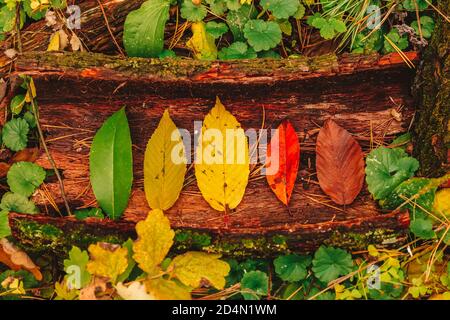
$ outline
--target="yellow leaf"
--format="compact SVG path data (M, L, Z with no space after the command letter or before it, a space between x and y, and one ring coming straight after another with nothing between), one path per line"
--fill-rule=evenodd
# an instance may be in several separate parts
M125 271L128 265L128 250L119 246L109 244L105 243L99 243L95 245L90 245L88 249L92 260L88 262L87 267L88 272L94 275L102 277L106 277L110 279L112 283L115 283L117 277Z
M450 292L445 292L442 294L436 294L430 297L429 300L450 300Z
M147 145L144 162L144 187L147 200L152 209L157 209L166 210L173 206L178 198L182 188L186 171L186 156L183 142L179 131L170 117L168 109L165 111L157 127Z
M379 255L379 253L375 246L371 245L368 246L368 251L369 255L373 256L374 257L380 256Z
M60 47L60 34L57 30L56 32L52 34L49 45L47 49L47 51L59 51Z
M436 193L434 201L434 210L438 213L445 216L450 217L450 188L446 188L441 190Z
M192 50L195 58L202 60L213 60L217 59L217 48L215 42L214 37L207 33L206 30L205 24L203 21L192 23L191 28L193 35L186 43L187 47Z
M171 270L171 276L176 278L186 285L194 288L201 287L202 281L206 280L210 284L217 289L223 289L225 285L225 278L228 274L230 270L230 266L225 262L218 259L222 256L215 254L211 254L200 252L188 252L174 258L169 266L168 270Z
M148 294L145 286L146 285L139 282L136 281L132 282L127 286L123 285L121 282L116 285L116 289L118 294L125 300L154 300L151 298L153 297Z
M136 230L138 238L133 245L134 259L138 264L141 269L149 274L153 274L158 265L163 261L173 243L174 232L170 227L170 223L163 213L160 209L155 209L150 212L145 221L140 221L136 226Z
M244 132L239 123L231 113L227 111L218 98L215 106L204 119L200 141L197 148L197 157L195 165L195 173L198 186L204 198L215 210L222 211L236 208L243 198L248 181L249 173L249 163L248 142Z
M175 282L171 280L162 279L161 277L156 279L152 279L145 282L146 287L149 294L154 300L190 300L191 298L190 292L185 288L179 285Z

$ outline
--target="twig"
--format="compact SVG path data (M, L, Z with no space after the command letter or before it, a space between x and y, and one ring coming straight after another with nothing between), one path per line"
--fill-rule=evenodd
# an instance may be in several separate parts
M31 105L36 119L36 125L41 142L44 149L46 153L48 159L53 169L58 180L61 192L61 195L63 199L67 213L68 215L72 215L67 199L65 194L64 185L60 174L58 168L57 170L56 164L48 149L43 133L40 122L38 111L35 103L34 98L31 93L30 85L27 81L27 89L30 94Z
M121 56L124 57L125 55L122 50L115 37L110 27L108 19L106 15L103 5L100 0L97 0L98 3L103 15L106 25L108 31L110 35Z

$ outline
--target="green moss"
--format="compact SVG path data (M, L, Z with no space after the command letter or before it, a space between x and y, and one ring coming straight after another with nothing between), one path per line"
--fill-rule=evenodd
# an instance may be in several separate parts
M366 249L369 244L388 244L397 240L398 233L393 230L385 229L376 229L363 233L342 233L338 231L333 232L332 236L328 239L324 241L324 244L331 246L338 247L343 247L352 250L361 250Z

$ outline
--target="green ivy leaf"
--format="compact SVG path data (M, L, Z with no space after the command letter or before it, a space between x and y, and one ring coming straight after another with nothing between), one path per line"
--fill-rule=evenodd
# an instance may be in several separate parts
M201 21L205 18L207 14L207 10L205 6L201 4L199 5L194 4L191 0L183 0L180 11L181 13L182 18L192 22L197 22Z
M90 178L93 191L100 206L112 219L116 219L120 217L127 206L131 190L133 178L132 148L130 131L124 107L122 108L105 121L105 122L96 134L93 140L90 153Z
M68 274L67 281L68 287L71 289L80 289L86 286L90 283L91 278L91 274L87 271L86 267L89 261L89 256L87 252L75 246L73 246L69 252L69 259L65 259L63 262L64 266L64 271Z
M321 246L316 252L312 261L313 267L312 269L315 275L319 280L327 283L351 272L353 267L353 263L352 258L350 254L344 250L336 248L331 247Z
M0 213L0 239L7 237L11 235L11 228L10 230L8 215L9 217L9 211L5 210L1 210Z
M266 273L259 271L252 271L244 274L244 275L241 281L241 285L242 295L245 300L259 300L260 296L264 296L268 294L268 277Z
M170 0L149 0L144 2L140 8L129 13L125 21L124 28L123 41L126 52L129 56L138 57L156 57L162 52L164 45L164 33L165 25L169 17Z
M2 135L3 141L6 146L13 151L19 151L25 149L27 145L28 141L29 126L26 120L19 118L14 118L6 123L3 128Z
M45 170L41 167L33 163L29 162L19 162L13 164L10 168L7 174L7 182L12 192L23 195L23 196L27 197L31 196L34 192L43 182L45 180L46 174Z
M33 202L22 195L10 192L4 194L0 203L0 209L5 210L9 212L26 213L32 214L40 212Z
M427 16L421 16L420 18L420 22L421 26L422 36L427 39L431 38L433 32L435 27L435 22L431 17ZM417 35L420 36L420 34L417 20L416 20L411 23L411 26L414 30Z
M83 220L87 218L93 218L104 219L104 215L101 209L99 208L84 208L86 209L75 210L74 213L75 217L79 220Z
M218 53L219 59L223 60L242 59L252 59L257 58L257 55L255 51L245 43L241 42L235 42L226 48L222 48L220 52Z
M296 13L300 5L299 0L261 0L260 5L266 10L270 11L275 18L280 19L287 19L292 16Z
M274 260L275 271L280 278L285 281L292 282L299 281L305 279L308 273L307 268L311 263L311 258L308 256L303 256L292 254L291 255L281 256Z
M401 50L408 48L409 44L409 43L408 39L406 35L400 36L398 29L394 28L385 36L388 38ZM383 49L385 53L396 52L395 48L393 47L387 39L385 39L384 42L384 49Z
M216 39L220 37L227 32L228 32L228 28L226 24L221 22L218 23L214 21L209 21L211 22L206 23L206 31Z
M409 156L404 150L397 148L392 149L383 147L380 147L371 151L366 160L366 181L368 185L368 189L376 200L385 198L402 182L412 177L419 167L419 164L417 160Z
M275 47L280 43L282 38L282 34L281 30L279 26L276 22L254 19L247 22L244 27L244 35L247 40L256 52L267 50L271 49Z

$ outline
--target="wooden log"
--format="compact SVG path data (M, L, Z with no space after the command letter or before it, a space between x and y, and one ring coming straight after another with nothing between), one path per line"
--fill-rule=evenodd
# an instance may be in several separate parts
M416 99L417 111L417 120L414 127L415 137L415 147L414 152L421 165L420 171L423 176L441 176L450 170L450 57L449 53L450 43L450 24L436 13L435 18L437 22L433 34L430 44L425 50L422 63L420 65L415 82L414 91ZM442 13L448 17L450 14L450 0L439 1L438 5Z
M32 75L37 87L41 121L50 151L63 173L67 199L75 209L96 205L90 186L88 154L92 138L105 119L122 106L126 106L133 140L134 166L134 185L130 202L123 219L132 225L145 217L149 210L143 190L143 158L145 147L165 108L169 108L177 127L194 132L194 120L201 121L213 105L216 93L245 128L261 129L264 112L265 127L274 127L287 116L296 128L301 142L301 169L291 201L290 213L276 198L262 176L252 175L243 200L237 209L230 213L228 225L224 223L223 214L212 209L203 199L197 187L192 169L187 174L186 185L177 203L166 213L173 227L179 232L188 231L211 237L210 242L216 245L203 248L228 253L235 251L242 254L267 255L284 249L270 244L280 236L289 242L288 249L295 251L310 251L322 243L345 246L352 249L362 249L370 243L400 242L409 223L404 214L382 214L365 189L352 205L344 207L334 205L321 191L315 179L314 154L316 133L325 119L332 118L354 135L367 153L372 143L381 143L408 129L414 111L411 106L410 85L414 75L398 56L358 55L328 56L309 59L208 62L185 60L122 59L95 54L31 54L21 56L16 65L16 74ZM62 200L57 183L48 181L33 198L49 216L56 210L50 204L62 209ZM37 219L45 225L65 224L54 218L16 215L11 218L12 228L20 239L32 238L15 227L21 220ZM392 115L392 110L401 105L402 120L398 121ZM41 166L51 168L43 154L38 161ZM73 220L63 220L72 225Z

